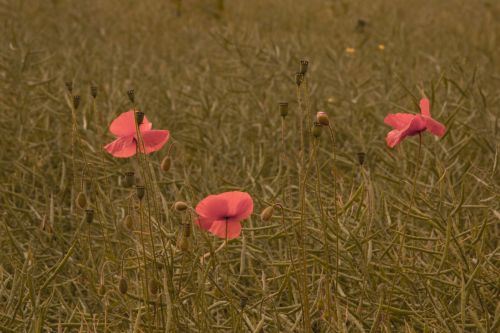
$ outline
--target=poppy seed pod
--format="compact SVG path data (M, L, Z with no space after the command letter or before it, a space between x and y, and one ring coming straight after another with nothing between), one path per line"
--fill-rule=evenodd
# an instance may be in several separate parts
M143 123L144 119L144 112L140 111L137 111L136 114L137 124L140 125Z
M127 187L132 187L135 183L135 174L132 170L131 172L127 172L125 173L124 186Z
M135 103L135 93L133 89L127 91L127 95L131 103Z
M65 81L65 85L67 90L70 94L73 92L73 83L71 81L67 81L66 83Z
M329 121L328 115L326 112L320 111L321 112L317 112L316 117L316 121L320 124L324 126L329 126L330 122Z
M118 285L120 293L125 294L127 293L128 289L128 284L127 280L123 277L119 280L119 285Z
M279 108L280 114L283 118L287 116L288 114L288 102L280 102L279 104Z
M136 191L137 197L138 197L140 201L141 200L144 198L145 192L145 187L142 185L136 185Z
M88 224L91 224L93 222L94 216L94 210L92 209L86 209L85 212L85 219Z
M300 61L300 73L304 75L307 73L309 61L304 59L303 59L301 60Z
M168 172L171 166L171 158L169 156L165 156L161 163L160 167L163 172Z
M156 279L154 278L150 281L149 286L149 290L152 295L156 295L160 292L161 286L160 282Z
M314 121L312 130L312 134L315 138L319 138L321 136L321 132L322 126L319 122L315 122Z
M174 209L177 211L185 211L188 207L187 203L186 203L182 201L179 201L174 204Z
M78 108L80 104L80 97L79 95L75 95L74 97L73 95L73 106L75 110L78 109Z
M183 234L185 237L190 237L191 233L191 224L189 223L185 223L187 224L182 224L182 228Z
M304 74L299 72L297 72L295 76L295 81L297 86L300 86L304 80Z
M86 196L83 192L79 192L77 196L75 201L78 208L83 209L87 206L87 200Z
M272 205L267 207L261 212L260 216L263 221L267 221L271 219L273 215L274 209L274 205Z
M97 96L97 88L98 90L97 86L91 86L90 90L91 92L91 96L95 99Z
M366 156L365 152L358 152L357 155L359 164L362 165L364 164L365 158L365 154Z

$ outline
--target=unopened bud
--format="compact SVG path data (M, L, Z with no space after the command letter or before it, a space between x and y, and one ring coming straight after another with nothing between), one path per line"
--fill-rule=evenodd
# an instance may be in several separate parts
M175 202L174 207L175 210L178 211L185 211L188 207L187 203L186 203L182 201L177 201L179 202Z
M321 132L322 126L319 122L315 122L314 121L312 130L312 134L315 138L319 138L321 136Z
M127 280L123 277L119 280L119 289L120 293L125 294L127 293L128 289L128 284Z
M129 99L132 102L130 103L135 103L135 93L133 89L127 91L127 95Z
M137 124L140 125L143 123L144 117L144 112L140 111L137 111L136 114Z
M136 191L137 197L138 197L140 201L141 200L144 198L145 192L145 187L142 185L136 185Z
M85 212L85 219L88 224L91 224L93 222L94 216L94 210L92 209L86 209Z
M329 126L330 122L329 121L328 114L325 112L319 111L321 112L317 112L316 117L316 121L320 124L325 126Z
M288 114L288 102L280 102L279 104L279 108L280 114L282 117L286 117Z
M260 216L263 221L267 221L271 219L273 215L274 211L274 205L272 205L267 207L261 212Z
M80 104L80 97L79 95L75 95L74 97L73 95L73 106L75 110L78 109L78 108Z
M100 284L98 290L98 295L103 296L104 296L104 295L106 292L106 288L104 284Z
M132 230L133 228L133 219L131 215L129 214L127 214L123 220L122 223L125 228L129 230Z
M304 59L300 60L300 70L299 72L304 75L307 73L309 61Z
M160 167L163 172L168 172L171 166L171 158L169 156L165 156L161 163Z
M77 194L77 196L75 201L78 208L83 209L87 206L87 199L85 193L81 192Z

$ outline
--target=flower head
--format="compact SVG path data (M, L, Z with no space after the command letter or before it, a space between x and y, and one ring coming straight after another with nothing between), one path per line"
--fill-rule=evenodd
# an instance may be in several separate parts
M446 131L446 127L441 123L432 118L430 112L430 104L428 99L425 98L420 100L420 107L421 113L414 115L415 114L402 113L390 114L384 118L384 122L388 125L395 128L387 134L386 141L389 147L393 148L408 136L414 136L427 130L438 137L442 137Z
M215 195L210 195L200 201L196 207L196 211L199 217L195 222L199 227L221 238L230 240L239 237L241 233L241 221L249 217L253 211L253 201L250 195L245 192L234 191L232 192L226 192Z
M122 158L130 157L135 155L138 149L137 144L137 134L135 124L135 110L130 110L119 115L111 124L109 130L117 139L108 144L104 147L106 151L115 157ZM152 130L152 123L144 116L142 123L139 127L144 147L144 153L148 154L162 148L164 144L168 141L170 134L168 130Z

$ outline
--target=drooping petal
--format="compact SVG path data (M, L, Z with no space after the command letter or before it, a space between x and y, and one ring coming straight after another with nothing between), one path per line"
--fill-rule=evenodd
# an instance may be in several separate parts
M224 198L219 195L209 195L198 203L195 210L199 216L207 220L214 220L223 219L228 216L228 202Z
M226 230L227 232L227 239L229 240L234 239L240 236L241 232L241 223L238 221L227 221L224 219L218 220L213 221L212 225L209 230L209 232L221 238L226 239Z
M141 133L143 140L146 155L153 152L160 150L168 140L170 136L169 130L144 130L146 131L141 131Z
M135 114L134 110L130 110L123 113L118 116L118 117L114 119L109 128L111 133L117 137L126 136L132 135L136 133L135 122ZM140 131L149 130L152 128L152 125L145 116L143 122L140 126Z
M395 130L392 130L387 134L386 139L387 145L391 148L392 148L398 144L402 140L401 135L401 131L397 129L393 129Z
M248 193L244 192L236 191L227 192L220 194L228 203L228 216L230 217L230 221L240 221L245 219L249 217L253 211L253 202L252 198Z
M426 123L426 128L433 134L439 137L441 137L445 134L446 130L446 128L443 124L432 118L428 117L424 117L425 125Z
M106 145L104 148L106 151L115 157L121 158L125 158L133 156L136 154L136 142L133 136L131 135L127 136L121 137Z
M426 128L426 123L423 116L417 115L411 121L408 125L407 127L402 130L401 129L401 134L403 137L416 135L417 134L425 130Z
M202 229L208 231L211 227L213 223L214 220L211 220L200 216L199 218L194 221L194 223Z
M401 129L399 130L406 128L411 121L415 118L415 115L406 113L397 113L395 114L390 114L385 117L384 122L386 124L396 129Z
M431 117L430 112L430 104L429 99L425 98L424 98L420 100L420 110L422 115L429 117Z

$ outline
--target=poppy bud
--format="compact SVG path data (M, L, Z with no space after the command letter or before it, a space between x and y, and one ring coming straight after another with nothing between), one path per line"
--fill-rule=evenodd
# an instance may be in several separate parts
M125 294L127 293L128 289L128 284L127 280L123 277L119 280L119 289L120 293Z
M150 281L149 286L149 290L152 295L157 295L159 292L161 288L161 284L160 283L157 279L154 278Z
M135 93L133 89L129 90L127 92L128 97L131 102L131 103L135 103Z
M273 215L274 209L274 205L272 205L267 207L261 212L260 216L263 221L267 221L271 219Z
M135 175L133 171L129 172L126 172L125 175L124 186L130 188L128 187L132 187L135 183Z
M177 211L185 211L188 207L187 203L186 203L182 201L179 201L174 204L174 209Z
M360 165L363 165L365 160L365 153L363 152L359 152L357 153L358 159L358 161Z
M79 95L75 95L74 97L73 95L73 106L75 110L78 109L78 108L80 104L80 97Z
M134 229L133 228L133 219L131 215L129 214L128 213L122 221L123 226L127 229L130 230Z
M280 114L282 117L286 117L288 114L288 102L280 102L279 104L279 108Z
M325 112L319 111L321 112L317 112L316 117L316 121L322 125L327 126L329 126L330 123L329 120L327 113Z
M66 83L65 81L65 85L67 89L67 90L71 95L73 91L73 85L72 81L67 81Z
M140 125L143 123L144 117L144 112L140 111L137 111L136 114L137 124Z
M92 209L86 209L85 212L85 219L88 224L91 224L93 222L94 214L94 210Z
M106 292L106 288L104 284L100 284L98 290L98 295L103 296L104 296L104 295Z
M297 72L295 76L295 81L297 86L300 86L302 83L304 79L304 74L299 72Z
M138 200L142 200L145 194L145 187L142 185L136 185L136 191L137 197L140 199Z
M77 196L75 201L78 208L83 209L87 206L87 200L86 196L83 192L79 192Z
M160 167L163 172L168 172L171 166L171 158L169 156L165 156L161 163Z
M97 86L91 86L90 91L91 89L91 96L95 99L97 96L97 88L98 90Z
M304 75L307 73L309 61L304 59L300 60L300 70L299 72Z
M312 135L316 138L319 138L321 134L322 125L318 122L314 122L313 125L312 131Z

